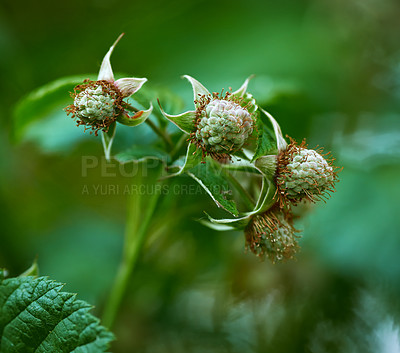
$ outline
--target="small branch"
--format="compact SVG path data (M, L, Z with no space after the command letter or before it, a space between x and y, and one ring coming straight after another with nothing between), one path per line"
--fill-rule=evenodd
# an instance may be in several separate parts
M150 126L155 133L160 137L161 137L166 144L169 148L169 149L173 149L174 147L169 135L165 134L165 132L160 129L154 122L149 119L146 119L145 122L149 126Z
M184 133L180 138L176 144L174 148L171 152L171 160L174 161L180 150L184 144L188 139L188 135L187 135Z
M129 196L128 204L123 257L119 268L108 300L105 306L102 319L103 325L111 329L114 323L134 269L140 255L141 250L145 242L149 227L161 193L154 192L154 193L143 195L132 193ZM149 177L145 178L140 175L134 176L134 183L139 186L148 184L151 185ZM160 174L161 169L161 167L153 177L151 181L156 182Z

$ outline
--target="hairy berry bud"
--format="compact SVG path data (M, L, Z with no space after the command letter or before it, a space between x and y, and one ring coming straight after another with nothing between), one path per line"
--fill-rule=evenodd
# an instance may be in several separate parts
M74 103L66 108L67 114L72 114L72 118L77 118L77 125L84 125L94 131L96 135L98 130L107 131L109 126L115 121L123 109L121 105L122 99L123 97L116 87L111 83L103 80L95 81L86 80L84 84L76 86L72 96L74 99Z
M281 195L292 202L296 203L304 199L312 201L316 201L324 197L329 191L334 192L333 187L337 177L335 169L331 164L332 160L327 160L317 151L306 148L305 141L299 146L293 140L289 147L278 156L277 184Z
M202 97L203 101L198 110L197 130L193 133L193 137L197 143L205 152L216 155L224 155L233 153L239 151L252 133L254 124L253 116L248 110L237 102L230 98L229 94L225 95L224 99L220 99L216 93L213 98L209 97Z
M74 100L74 104L77 108L76 112L76 116L81 119L85 119L89 121L96 120L103 120L108 117L113 117L115 108L113 107L114 100L111 95L106 92L103 92L102 86L100 85L96 88L92 88L88 87L77 95Z
M263 214L254 216L245 231L246 241L247 247L256 255L263 258L267 257L274 263L283 260L292 259L299 248L295 231L290 217L284 213L279 211L279 208L275 207Z

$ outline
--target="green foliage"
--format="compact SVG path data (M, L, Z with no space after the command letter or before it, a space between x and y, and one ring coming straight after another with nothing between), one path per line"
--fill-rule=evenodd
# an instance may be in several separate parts
M61 291L64 284L49 280L44 277L36 278L31 276L5 279L0 271L0 351L5 353L30 352L55 352L96 353L105 352L113 339L113 335L100 325L98 319L89 313L92 306L83 301L76 299L74 294Z
M88 133L84 134L82 128L78 130L74 121L69 117L63 109L73 102L70 94L76 85L81 84L86 78L95 79L94 75L81 75L64 77L37 88L19 101L13 111L13 119L12 134L16 142L33 142L46 152L63 152L72 150L77 143L94 137ZM148 109L150 100L156 106L158 97L169 104L165 105L172 111L176 111L182 108L183 104L182 99L168 89L160 87L155 89L146 85L136 92L134 98L130 97L126 101L136 106L139 104L143 109ZM116 126L112 126L104 136L105 140L105 149L110 152ZM145 111L142 116L133 120L121 118L126 125L135 126L143 122L148 116L148 111ZM161 126L165 129L167 122L158 109L153 109L153 113ZM135 132L120 127L118 135L130 140Z
M178 175L183 173L193 168L199 164L202 160L202 153L201 149L196 146L195 144L191 143L189 143L185 157L178 160L176 164L180 167L180 170L174 175Z
M160 160L167 163L169 159L169 155L165 152L157 148L150 146L135 145L130 148L115 155L114 158L122 164L132 162L136 162L143 161L149 159L155 159Z
M21 141L29 126L36 121L45 119L52 115L56 109L61 115L66 115L62 110L63 107L67 106L71 99L68 93L73 91L74 87L80 83L82 83L84 79L89 78L88 76L71 76L69 77L64 77L36 89L25 97L15 106L13 119L14 121L13 131L17 141Z
M186 173L196 180L211 197L216 204L236 217L239 213L237 209L235 201L231 199L232 193L232 189L226 178L224 177L223 170L220 164L208 157L207 156L206 162L198 164L197 166L191 169Z
M74 121L66 115L64 108L73 102L69 92L73 92L74 87L78 84L82 83L84 79L88 78L93 79L91 75L77 76L64 77L49 83L34 90L18 102L13 112L13 128L12 132L16 142L34 142L38 145L45 151L59 151L72 149L75 143L89 137L89 134L77 133Z
M252 161L253 161L262 156L269 154L276 154L277 152L275 137L273 132L267 124L270 123L265 121L266 119L263 114L259 114L257 121L257 126L256 130L257 138L257 143L255 152Z

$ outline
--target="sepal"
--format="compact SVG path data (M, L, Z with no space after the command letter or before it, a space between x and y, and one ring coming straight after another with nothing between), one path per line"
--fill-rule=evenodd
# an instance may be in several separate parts
M211 94L201 83L192 77L188 75L184 75L183 77L187 79L191 84L193 89L193 93L194 97L195 107L198 108L199 104L197 101L200 97L201 96L207 96Z
M196 116L196 112L194 111L190 111L177 115L172 115L165 113L161 106L159 101L159 103L160 109L164 117L166 118L176 125L179 129L188 134L192 133L195 129Z
M111 65L110 60L111 55L115 47L121 38L123 37L124 33L122 33L113 44L103 59L99 72L98 76L98 80L104 80L112 82L114 81L114 77Z
M131 116L126 112L124 112L117 117L117 121L122 124L124 125L131 126L136 126L144 122L151 114L153 110L153 106L150 102L150 108L147 110L142 110L137 112L132 116Z
M140 89L147 80L147 78L123 78L116 80L114 83L115 85L119 90L124 98L132 95Z
M232 95L242 100L241 104L242 106L246 106L246 108L249 112L249 113L253 114L257 111L258 107L256 103L256 101L251 94L247 92L248 85L250 81L254 76L255 75L251 75L251 76L247 78L240 88L232 93Z
M178 172L175 173L170 175L171 177L180 175L185 172L197 166L202 160L202 153L200 149L198 149L196 145L192 143L189 143L186 154L184 161L183 159L183 164L177 166L180 168Z
M282 134L281 129L279 125L275 119L274 120L273 116L266 111L261 108L260 109L269 119L270 120L273 127L276 139L277 146L278 152L284 151L287 147L288 145Z
M268 156L263 156L257 159L254 164L265 176L272 180L276 174L277 168L277 156L275 155L266 155Z

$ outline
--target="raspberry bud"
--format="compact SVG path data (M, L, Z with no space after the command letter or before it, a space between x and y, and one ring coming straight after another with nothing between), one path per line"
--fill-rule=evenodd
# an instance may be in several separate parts
M297 240L298 236L294 233L296 232L292 224L291 218L283 212L280 212L278 207L275 207L263 214L254 216L245 230L246 244L249 249L256 255L263 258L267 257L274 263L283 260L292 259L299 248Z
M191 135L196 143L207 153L214 155L226 155L239 151L252 133L253 132L254 122L252 114L244 107L237 102L230 98L230 94L226 94L224 99L220 99L218 95L214 94L213 98L202 96L203 105L202 103L197 111L198 116L197 125L197 130Z
M278 156L278 167L276 179L279 190L281 195L293 203L296 203L304 199L307 199L314 202L324 198L329 191L334 192L333 188L337 178L337 174L331 160L327 160L317 151L307 148L304 140L300 146L292 141L288 148Z
M113 107L114 100L111 95L103 91L102 86L100 85L95 88L87 88L76 96L74 100L74 105L77 107L76 114L77 117L83 120L91 121L96 120L103 120L106 118L114 115L114 105Z
M123 97L116 87L111 83L103 80L95 81L86 80L84 84L76 86L72 95L74 99L74 103L66 108L67 113L72 114L72 118L77 118L77 125L84 125L94 131L97 136L98 129L99 130L107 131L109 126L115 121L123 109L121 105L122 99Z

